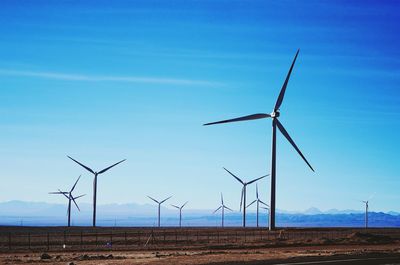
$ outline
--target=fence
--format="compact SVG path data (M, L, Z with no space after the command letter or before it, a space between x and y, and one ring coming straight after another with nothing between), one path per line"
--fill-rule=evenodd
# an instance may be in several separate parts
M49 251L54 250L94 250L117 249L121 250L128 249L164 249L180 247L190 248L195 247L214 247L265 244L287 241L311 242L316 239L331 240L339 238L344 238L357 231L366 231L362 229L289 229L274 231L268 231L267 229L245 228L169 228L164 229L162 228L155 229L147 228L116 228L112 229L106 228L30 228L26 227L23 229L6 229L0 228L0 251L4 252L8 251L45 250ZM398 235L400 238L400 229L394 229L386 230L384 229L375 229L370 231L376 234Z

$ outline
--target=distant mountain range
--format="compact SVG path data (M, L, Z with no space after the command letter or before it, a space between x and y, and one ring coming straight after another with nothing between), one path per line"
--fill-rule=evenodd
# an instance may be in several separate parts
M9 201L0 203L0 225L60 226L65 225L66 219L66 204L55 204L39 202ZM351 210L341 210L333 209L326 211L321 211L317 208L313 207L301 212L292 212L280 210L277 214L277 226L294 227L362 227L364 224L364 212ZM132 204L107 204L98 206L98 225L103 226L155 226L157 210L155 205L145 204L143 205L131 203ZM188 209L183 211L183 224L187 226L220 226L220 213L212 214L213 210L200 210ZM394 212L383 213L369 212L369 222L370 226L381 227L400 227L400 213ZM92 205L87 203L82 203L80 212L73 207L72 222L75 225L89 226L91 223ZM162 224L165 226L175 226L178 221L178 210L162 207ZM225 223L228 226L241 226L241 212L234 212L232 213L227 213ZM254 212L248 212L248 226L254 226L256 222L256 216ZM263 211L260 215L260 222L262 226L267 226L267 212Z

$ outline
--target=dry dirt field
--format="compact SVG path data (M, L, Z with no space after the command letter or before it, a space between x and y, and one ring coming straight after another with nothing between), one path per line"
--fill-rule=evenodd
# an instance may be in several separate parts
M282 229L272 233L264 229L222 228L186 228L182 229L172 228L159 229L143 228L122 228L112 229L112 237L110 237L110 228L25 228L1 227L0 232L0 264L107 264L231 264L291 264L321 264L320 260L333 259L346 260L345 263L333 263L329 260L329 264L400 264L400 229L348 229L344 228L332 229ZM389 263L367 263L360 259L369 258L376 261L384 257L396 257ZM97 233L96 237L89 233Z

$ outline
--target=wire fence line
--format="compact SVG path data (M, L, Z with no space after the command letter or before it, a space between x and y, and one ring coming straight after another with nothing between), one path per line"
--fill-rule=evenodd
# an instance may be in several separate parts
M139 229L125 228L111 229L107 228L57 229L26 229L20 230L13 230L5 231L0 228L0 251L5 252L15 251L38 250L56 251L59 250L101 250L112 249L116 250L155 249L164 249L180 247L213 247L264 244L275 242L293 241L310 242L314 240L334 240L340 238L345 238L356 232L366 232L364 229L285 229L274 231L268 231L267 229L247 228L218 228L145 228ZM400 229L374 229L367 232L382 235L395 235L400 239Z

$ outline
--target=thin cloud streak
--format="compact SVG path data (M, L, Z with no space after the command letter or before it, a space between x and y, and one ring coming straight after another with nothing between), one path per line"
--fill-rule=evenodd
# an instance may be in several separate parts
M222 83L210 81L200 80L183 79L165 78L152 77L130 76L122 76L102 75L104 76L93 75L73 74L54 72L46 72L26 71L12 70L0 69L0 75L7 76L32 77L48 79L53 79L69 81L103 82L101 81L110 82L117 82L140 83L157 84L180 85L185 85L208 86L222 86Z

